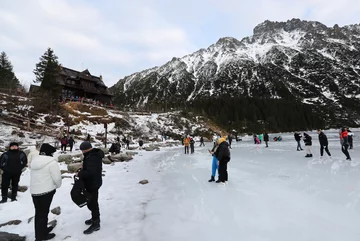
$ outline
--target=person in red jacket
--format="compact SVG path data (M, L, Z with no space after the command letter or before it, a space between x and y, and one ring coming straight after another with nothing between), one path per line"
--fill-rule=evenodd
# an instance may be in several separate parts
M349 145L348 138L348 133L347 128L342 128L340 135L340 139L342 146L342 151L345 155L346 156L346 160L352 161L351 160L348 150Z
M61 151L64 151L65 153L66 149L68 143L68 140L66 136L64 136L61 140Z

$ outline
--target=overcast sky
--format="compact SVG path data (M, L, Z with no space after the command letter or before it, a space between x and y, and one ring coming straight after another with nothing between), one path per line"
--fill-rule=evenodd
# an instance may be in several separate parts
M0 51L6 51L14 67L15 73L22 83L28 86L34 79L33 70L41 55L50 47L55 51L60 63L64 66L78 70L88 69L94 75L103 75L103 80L109 87L116 83L120 78L145 69L164 64L174 56L180 57L215 43L219 38L229 36L240 39L251 35L254 27L265 20L278 21L284 21L294 18L319 21L330 27L337 23L341 26L351 24L360 23L360 0L257 0L144 0L10 0L0 0Z

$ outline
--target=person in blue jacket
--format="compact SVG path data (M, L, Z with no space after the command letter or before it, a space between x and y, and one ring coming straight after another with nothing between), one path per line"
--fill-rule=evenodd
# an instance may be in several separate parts
M211 155L212 153L212 171L211 180L210 178L209 182L214 182L215 180L216 170L217 172L218 166L218 160L216 156L215 157L215 153L218 147L217 141L216 141L213 146L212 150L208 150Z

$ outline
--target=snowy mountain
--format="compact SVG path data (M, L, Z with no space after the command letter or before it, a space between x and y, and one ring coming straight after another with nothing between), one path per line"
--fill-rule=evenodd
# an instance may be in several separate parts
M236 97L276 99L289 100L308 105L319 115L328 119L328 124L346 123L352 125L357 125L359 117L357 113L360 109L360 24L341 27L337 25L330 27L318 22L293 19L286 22L277 22L265 21L254 28L253 35L239 40L229 37L219 39L215 44L180 58L174 58L162 66L156 67L133 74L122 79L111 88L116 97L116 101L119 105L137 107L152 105L164 105L165 101L168 106L175 106L186 103L196 103L196 101L212 98Z

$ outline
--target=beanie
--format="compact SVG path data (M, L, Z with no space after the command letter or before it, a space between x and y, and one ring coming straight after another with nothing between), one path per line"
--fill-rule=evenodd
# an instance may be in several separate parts
M39 150L40 155L52 156L55 151L56 153L56 148L47 143L45 143L41 145L40 152Z
M20 145L16 142L10 142L9 147L14 146L18 146Z
M91 149L92 147L91 143L89 141L85 141L81 143L80 146L80 150L83 150L81 151Z

